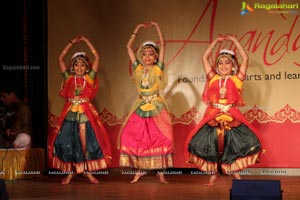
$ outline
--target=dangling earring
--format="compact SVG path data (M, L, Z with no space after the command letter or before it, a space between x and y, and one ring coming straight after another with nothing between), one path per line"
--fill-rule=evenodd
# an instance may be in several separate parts
M216 73L220 75L220 73L218 67L216 67Z
M74 71L74 67L71 67L71 72L73 75Z
M232 67L232 74L236 74L237 72L237 68L236 67Z
M88 73L89 71L89 69L85 69L87 70L84 72Z

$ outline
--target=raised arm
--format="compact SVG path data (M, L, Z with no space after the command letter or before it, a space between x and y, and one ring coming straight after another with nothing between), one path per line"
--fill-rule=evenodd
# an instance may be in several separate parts
M240 63L239 71L244 75L246 75L247 71L249 58L248 55L244 49L241 45L239 41L237 40L235 36L229 35L228 34L228 39L232 41L236 47L240 54L242 58L241 65Z
M153 21L152 22L151 20L150 25L155 26L158 36L160 40L160 46L161 44L159 55L159 60L162 64L164 62L165 50L165 44L164 35L163 35L159 26L158 23L157 23Z
M133 50L133 46L135 38L136 37L138 33L140 28L145 27L146 27L146 24L138 24L134 30L127 44L127 48L128 54L132 63L134 63L136 61L136 57L134 52Z
M207 75L212 69L212 65L210 61L210 57L214 48L217 44L219 42L225 41L227 39L223 36L219 36L221 37L217 37L209 46L204 53L202 59L203 66L206 73Z
M66 65L64 60L65 56L68 52L72 46L74 44L80 41L80 37L76 37L72 39L69 42L64 48L60 54L58 58L59 66L62 73L64 73L67 69Z
M94 57L94 61L92 63L92 67L93 71L97 72L99 67L100 57L97 51L94 46L88 38L84 36L81 36L81 40L85 42L89 48L92 53Z

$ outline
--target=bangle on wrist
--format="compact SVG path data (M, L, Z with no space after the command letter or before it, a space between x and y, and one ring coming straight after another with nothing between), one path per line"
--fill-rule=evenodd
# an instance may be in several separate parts
M65 54L68 52L64 50L63 49L62 53Z
M95 48L94 50L93 48L92 53L95 54L96 52Z

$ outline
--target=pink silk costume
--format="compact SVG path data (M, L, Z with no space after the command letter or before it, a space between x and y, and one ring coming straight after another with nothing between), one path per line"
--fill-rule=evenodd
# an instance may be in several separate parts
M140 169L165 169L173 166L173 135L170 117L167 108L166 100L159 94L166 84L163 75L164 64L159 63L151 68L147 77L145 77L143 65L136 61L133 65L133 71L132 79L139 96L135 102L122 128L121 129L119 138L120 158L119 164L123 167L130 167ZM141 82L146 81L144 86Z

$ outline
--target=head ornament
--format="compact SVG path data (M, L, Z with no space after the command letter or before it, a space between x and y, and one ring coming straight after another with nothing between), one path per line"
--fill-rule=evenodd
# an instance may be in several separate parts
M75 52L72 57L71 59L74 59L76 57L81 56L85 57L86 55L86 53L84 52Z
M219 52L220 56L222 54L230 54L231 56L235 56L235 53L232 51L227 49L224 49L220 50L220 54Z
M156 48L157 48L157 44L155 42L151 41L145 41L142 45L143 47L148 46L152 46Z

